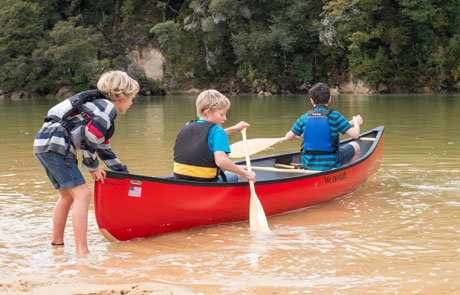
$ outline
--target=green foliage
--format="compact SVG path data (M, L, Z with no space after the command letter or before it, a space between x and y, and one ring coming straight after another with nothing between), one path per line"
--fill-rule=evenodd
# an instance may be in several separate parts
M204 45L202 41L202 37L199 32L186 32L178 22L171 21L157 24L150 30L163 54L168 63L166 70L166 74L169 79L173 79L177 83L181 84L193 81L199 83L205 79L208 75L205 69L206 65L203 61L203 57L205 56ZM196 80L194 76L199 76L201 80Z
M49 91L55 91L59 88L65 85L73 85L74 90L78 91L87 87L94 78L102 73L102 69L101 64L97 58L98 54L98 44L102 39L102 35L96 31L91 27L85 27L77 25L79 17L72 17L65 21L59 21L55 26L50 33L51 42L33 52L37 68L41 68L42 73L46 78L44 85Z
M32 52L36 49L37 44L43 36L43 28L44 24L40 16L41 12L40 7L36 4L30 3L23 1L15 1L8 0L0 2L0 63L1 67L0 74L0 89L10 90L17 89L28 89L27 85L34 79L28 74L32 71L31 56Z
M120 9L121 15L123 19L123 22L128 23L129 23L133 22L134 18L134 13L135 9L134 4L132 0L125 0L122 5Z
M166 84L149 81L136 69L137 78L144 83L146 92L164 92L164 87L223 87L236 84L237 91L252 91L269 90L275 92L286 90L296 91L320 80L334 86L347 79L350 73L375 88L412 91L426 86L437 91L459 91L460 84L460 0L336 0L326 1L304 0L116 0L45 0L41 1L3 0L0 4L0 90L31 90L45 93L55 91L63 86L71 86L75 91L93 87L99 75L104 71L115 68L134 71L125 54L133 49L152 44L161 50L166 60L165 73Z
M370 86L385 85L399 89L428 86L433 89L439 90L452 88L453 84L450 67L456 66L458 60L452 60L448 53L456 51L456 43L451 34L458 34L459 26L459 4L457 0L449 1L418 0L344 0L342 1L328 1L322 16L322 29L323 35L330 38L324 38L324 44L346 48L349 64L349 70L353 75L366 81ZM406 77L415 78L410 80Z
M171 20L166 22L157 24L150 31L150 33L155 34L158 42L159 47L164 51L166 51L171 54L174 54L180 46L184 38L184 33L181 29L180 25Z
M460 59L460 34L456 34L458 35L454 35L449 41L448 48L450 56L451 55L458 59Z
M188 30L202 32L206 51L205 60L208 72L222 74L236 66L236 75L244 85L253 91L266 90L292 89L299 85L312 79L313 71L305 65L311 64L310 51L319 44L313 26L314 15L319 15L321 8L316 1L268 1L258 0L254 1L236 0L227 1L219 0L203 1L195 0L189 5L193 10L185 19Z

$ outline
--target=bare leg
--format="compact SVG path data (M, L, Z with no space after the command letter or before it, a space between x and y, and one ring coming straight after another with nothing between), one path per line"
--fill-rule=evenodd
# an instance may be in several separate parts
M352 145L355 151L354 155L351 160L346 163L349 163L354 161L358 158L360 150L360 146L359 144L355 142L351 142L350 145Z
M53 216L53 228L52 243L57 244L64 244L64 233L67 219L70 208L74 200L70 193L66 190L62 191L63 190L58 190L60 196L55 206Z
M87 243L87 236L88 214L88 210L91 198L91 192L87 184L83 184L72 188L68 190L73 197L74 201L74 207L72 213L72 221L74 232L75 239L76 249L77 254L89 254Z
M76 249L77 254L89 254L87 243L88 210L91 198L91 192L87 184L83 184L66 190L59 190L60 197L54 209L53 222L53 235L52 242L58 244L63 243L63 239L66 222L71 205L75 204L72 213L72 221L74 233Z

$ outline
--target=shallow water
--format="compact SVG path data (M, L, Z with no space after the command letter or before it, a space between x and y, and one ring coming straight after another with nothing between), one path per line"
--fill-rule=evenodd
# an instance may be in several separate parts
M453 294L460 292L460 241L460 177L459 132L460 96L448 95L344 95L333 98L332 108L340 111L349 119L356 113L364 117L363 131L381 125L385 126L385 145L383 162L378 173L370 178L360 189L334 202L311 208L269 218L270 234L249 232L248 223L237 223L190 230L136 241L113 243L106 241L99 232L94 215L94 206L90 208L88 238L91 256L84 259L75 257L70 217L66 231L65 248L51 249L50 244L52 213L57 197L42 168L32 153L33 139L47 110L58 100L0 100L0 275L18 277L34 275L44 278L68 278L96 284L116 284L154 282L163 283L195 293L210 294ZM195 118L194 96L138 97L126 116L118 116L115 136L111 142L115 153L129 168L132 173L155 176L170 174L172 170L172 152L175 136L185 122ZM284 136L295 120L308 109L304 96L276 96L270 97L233 96L226 127L245 119L252 126L247 130L248 138ZM284 142L259 155L297 150L299 142ZM241 140L239 133L230 136L231 143ZM83 173L90 184L89 173Z

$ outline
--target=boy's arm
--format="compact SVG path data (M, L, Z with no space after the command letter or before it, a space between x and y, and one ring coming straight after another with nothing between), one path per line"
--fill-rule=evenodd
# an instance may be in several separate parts
M247 122L242 121L237 124L228 128L224 129L227 135L232 134L232 133L241 131L244 128L246 128L250 126Z
M236 173L241 176L249 180L251 180L255 182L255 173L251 171L252 172L250 172L235 164L229 159L227 157L226 153L223 151L216 151L215 153L214 151L214 156L216 164L219 168Z
M292 127L290 131L287 132L285 136L287 140L291 140L295 138L300 138L302 137L303 129L304 124L303 123L302 117L301 117L299 118L298 118Z
M299 138L302 137L297 135L291 130L288 132L287 132L285 136L287 140L291 140L295 138Z
M362 116L358 115L357 116L353 116L353 118L350 122L351 125L353 125L353 127L348 129L346 132L347 135L355 139L359 138L360 132L360 126L363 122Z
M95 144L87 141L85 145L82 149L82 155L83 159L82 163L82 167L86 170L90 171L94 178L93 172L101 169L98 159L96 155L97 154L101 160L105 163L108 168L115 171L119 171L129 173L127 167L120 162L112 150L108 141L101 144Z
M82 156L83 160L82 163L82 167L86 170L91 172L94 171L98 170L99 166L99 162L96 155L95 150L96 150L96 146L94 146L90 143L86 142L86 143L82 148Z
M96 154L103 160L107 167L111 170L125 172L129 173L126 166L120 162L112 150L109 142L105 137L113 122L110 118L115 118L116 114L115 108L109 108L101 109L93 103L89 103L85 106L87 111L92 113L91 120L84 127L84 132L85 144L82 148L83 154L83 159L82 164L83 168L91 172L94 178L96 169L98 171L104 170L100 166Z
M126 165L123 165L112 150L109 141L107 141L98 146L97 153L100 159L104 161L108 168L114 171L117 171L129 173L129 170L128 170Z

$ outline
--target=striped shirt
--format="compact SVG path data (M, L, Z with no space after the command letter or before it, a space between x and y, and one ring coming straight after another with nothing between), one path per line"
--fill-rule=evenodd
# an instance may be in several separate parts
M302 163L306 169L313 170L328 170L334 168L340 167L339 156L339 150L332 154L323 154L319 155L315 154L307 154L302 151ZM332 143L336 140L340 141L339 138L339 132L345 134L347 130L352 127L350 123L338 112L332 110L329 114L328 118L331 131ZM291 130L294 133L299 136L303 135L308 117L309 117L308 112L299 118L294 124ZM323 105L318 105L313 109L318 110L328 110L327 106Z
M82 124L84 119L81 114L74 113L65 119L71 127L71 134L58 122L53 120L44 123L34 140L34 153L56 152L72 159L76 159L78 150L82 150L82 167L89 171L95 171L99 166L97 154L110 170L128 172L127 168L118 159L112 150L109 142L105 137L109 128L113 126L117 113L114 104L110 101L106 99L98 99L83 104L83 109L85 113L89 115L90 120L87 125ZM62 117L62 114L71 109L70 100L66 99L49 110L48 116L52 116ZM70 143L69 153L65 153Z

